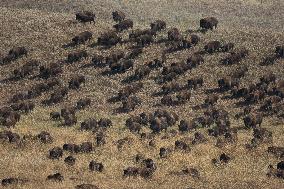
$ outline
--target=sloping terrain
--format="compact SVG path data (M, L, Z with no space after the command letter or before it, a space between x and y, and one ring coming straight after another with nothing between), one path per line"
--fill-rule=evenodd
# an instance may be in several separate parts
M0 65L0 108L10 105L9 101L14 94L31 89L35 85L47 81L37 76L39 72L19 80L10 79L12 72L31 60L38 60L42 66L60 62L63 71L58 77L65 87L74 75L85 75L86 82L77 90L70 90L62 103L49 106L43 105L42 101L48 98L53 91L47 92L32 100L36 106L31 112L22 114L19 122L13 127L0 126L0 131L9 130L18 134L21 138L15 142L0 141L0 180L11 177L20 178L19 184L12 184L5 188L73 188L77 185L85 183L93 184L101 188L277 188L284 188L283 178L268 177L267 173L269 164L275 166L281 159L266 151L269 146L284 146L284 137L283 118L280 113L264 116L261 126L272 133L273 141L258 144L256 148L249 149L246 144L250 143L253 136L253 129L239 129L237 135L238 140L223 147L216 146L217 137L208 136L208 128L197 128L185 133L179 132L180 119L192 122L194 118L203 115L206 108L199 108L212 90L219 98L214 107L226 110L230 119L231 128L239 128L245 126L242 117L238 119L235 115L243 111L243 107L237 104L244 99L229 98L230 91L222 93L214 90L218 87L218 80L232 73L242 66L246 66L248 70L240 81L240 86L246 87L253 83L258 83L261 77L267 74L274 74L277 81L283 79L284 71L283 67L284 59L277 59L272 65L260 66L264 58L274 53L276 46L284 43L284 24L283 1L276 1L227 1L219 0L213 3L206 1L114 1L93 1L89 0L59 1L55 0L41 1L26 0L22 1L1 0L0 5L0 18L1 22L0 33L0 54L5 56L12 47L25 46L28 50L28 56L20 58L7 65ZM177 27L185 37L196 33L200 38L200 42L192 48L166 54L165 66L184 62L196 52L200 52L208 42L215 40L235 43L235 50L246 48L250 54L237 64L226 66L220 63L229 53L218 52L211 54L207 53L201 54L205 62L173 79L184 87L191 78L203 77L204 86L192 91L190 100L180 105L168 106L161 104L162 95L154 95L161 90L162 85L157 82L162 76L162 68L151 70L150 74L141 80L143 87L136 95L142 102L132 112L117 112L122 102L110 103L109 99L117 94L119 90L126 86L125 79L134 74L136 69L155 59L161 59L164 51L169 46L162 40L167 39L167 31L172 27ZM115 10L123 10L134 22L134 29L140 28L144 29L149 28L150 23L158 19L166 20L167 29L158 33L154 43L143 48L143 52L134 59L134 67L123 73L107 75L103 73L109 68L91 66L91 59L97 54L107 57L120 49L128 55L136 44L129 42L119 44L110 48L105 48L96 44L98 36L110 30L115 23L110 14ZM167 130L153 135L149 126L143 127L140 133L132 133L126 126L126 120L143 112L154 113L158 108L177 113L179 120ZM78 100L83 98L91 98L91 105L85 109L76 112L77 123L71 126L62 126L62 121L52 121L49 114L53 111L59 111L65 107L75 105ZM137 154L153 159L157 167L151 178L122 176L127 167L139 166L134 159ZM82 122L89 118L109 118L113 125L104 132L106 144L96 146L98 133L90 131L82 131L80 127ZM54 161L49 158L49 150L57 146L61 147L66 143L80 144L89 141L95 146L91 153L71 153L64 151L64 156ZM199 31L199 20L207 16L213 16L219 19L218 29L203 33ZM92 10L97 14L96 23L80 23L75 20L75 11ZM81 45L66 47L72 38L85 30L93 33L93 39ZM68 53L86 49L88 57L80 61L69 64L65 62ZM47 131L53 137L53 142L44 144L34 137L42 131ZM230 162L215 166L211 159L219 157L223 152L231 157ZM190 152L175 150L175 144L177 140L185 141L192 148ZM103 163L103 172L89 171L89 163L93 160ZM206 141L199 144L192 143L196 131L204 134ZM47 176L58 172L63 175L64 180L60 182L47 180ZM185 167L197 169L199 174L174 174L182 171ZM172 149L167 158L161 158L158 153L162 147ZM69 166L63 161L69 154L76 158L75 165ZM264 99L252 105L256 112L265 101ZM127 40L130 30L119 33L123 40ZM141 133L147 133L148 138L141 137ZM278 105L283 109L283 98Z

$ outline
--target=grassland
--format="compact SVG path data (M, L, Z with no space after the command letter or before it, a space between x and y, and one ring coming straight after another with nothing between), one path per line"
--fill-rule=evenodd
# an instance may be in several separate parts
M113 110L119 107L119 104L111 104L106 101L124 86L120 82L128 76L133 74L133 70L122 74L111 76L102 76L103 69L96 69L92 67L80 68L91 61L91 56L85 60L71 65L64 65L64 72L60 77L66 85L72 75L80 73L86 76L88 82L78 91L71 91L64 102L56 106L44 107L39 102L49 96L46 94L36 99L36 107L31 113L24 115L11 131L18 133L21 137L26 136L20 144L0 143L0 179L8 177L16 177L27 179L27 182L10 188L72 188L79 183L92 183L101 188L185 188L189 187L198 188L249 188L253 189L268 188L275 189L284 187L283 180L266 176L268 164L276 164L279 160L267 153L267 145L283 146L284 142L283 119L275 117L265 117L264 121L262 126L273 132L273 144L263 144L252 150L245 149L245 145L252 139L252 131L239 131L237 144L221 148L215 147L216 139L207 135L208 142L193 147L190 153L175 152L165 159L159 158L159 147L171 147L177 139L192 138L193 132L185 135L179 134L173 137L162 139L170 134L163 132L155 137L156 147L150 147L147 140L141 140L138 135L132 133L125 128L125 120L131 115L136 115L144 111L149 112L155 110L161 98L150 95L159 90L159 86L152 79L159 72L153 72L143 81L145 88L137 94L142 100L141 106L129 113L116 114ZM130 44L119 45L110 49L103 50L90 47L98 36L112 27L111 12L118 9L125 11L129 18L133 18L136 28L147 28L150 22L158 18L165 20L169 27L177 27L186 34L185 30L198 28L199 19L205 16L216 16L220 22L219 28L215 31L204 34L198 33L201 38L201 43L192 49L186 50L168 55L166 63L185 61L192 53L202 48L210 40L230 41L236 44L236 48L246 47L250 52L249 56L240 63L248 66L249 71L242 80L242 86L258 81L259 77L268 72L272 72L279 78L284 78L283 60L278 60L274 65L263 67L259 66L259 62L267 55L272 52L277 44L283 44L284 38L284 2L275 0L263 0L263 4L256 0L242 1L228 1L222 0L210 1L184 0L180 1L172 0L117 1L113 0L102 1L80 0L67 1L51 0L41 1L27 0L22 1L10 0L1 0L0 5L0 19L1 23L0 32L0 54L6 54L11 47L18 46L26 46L30 51L28 57L19 59L11 64L0 67L0 81L8 77L13 70L31 59L38 59L43 65L67 58L67 54L75 50L84 49L91 55L97 53L106 56L117 49L129 50ZM65 143L79 143L87 141L95 143L95 136L90 132L79 131L80 124L83 120L90 117L99 118L110 118L114 125L106 132L107 142L104 146L98 147L90 154L78 154L74 155L77 159L76 164L72 167L64 165L63 159L51 161L48 157L48 150L55 146L61 146ZM203 102L206 95L204 91L209 88L217 87L217 79L233 71L237 66L224 67L220 65L220 61L226 54L205 55L205 64L179 78L178 82L185 84L188 78L199 76L203 76L205 83L203 87L194 92L191 101L179 107L163 107L177 113L181 118L189 120L203 112L195 111L192 107ZM81 97L90 97L92 101L92 106L78 113L78 123L71 127L59 127L59 123L50 120L49 115L50 111L59 111L63 106L72 105ZM138 152L154 159L158 168L153 177L149 180L141 178L123 178L123 169L129 166L134 166L134 157ZM42 80L28 78L20 81L4 82L0 83L0 106L6 105L9 96L19 91L25 90ZM142 55L135 59L135 67L159 57L162 50L166 48L164 44L159 45L155 44L144 49ZM73 36L85 30L91 31L95 38L89 43L73 48L63 49L62 45L68 43ZM234 119L234 115L242 109L234 106L234 101L223 99L218 102L217 107L225 108L230 115L233 128L244 124L241 120ZM80 24L75 21L74 13L79 10L93 10L97 15L96 24ZM196 167L200 173L200 179L196 179L189 176L179 176L170 174L171 171L178 171L184 167ZM48 131L54 139L53 144L42 144L29 138L44 130ZM211 163L211 159L216 157L223 152L230 154L233 158L228 165L217 167ZM89 172L88 165L91 160L96 160L104 163L105 169L102 173ZM48 175L59 171L64 177L64 181L59 183L45 180ZM131 144L124 146L120 151L116 145L116 141L125 137L131 138ZM161 38L166 36L166 31L157 36ZM206 129L198 129L201 133L206 133ZM0 126L0 130L6 130L5 127ZM177 130L177 125L172 128ZM144 131L150 132L150 128ZM64 157L69 154L65 152Z

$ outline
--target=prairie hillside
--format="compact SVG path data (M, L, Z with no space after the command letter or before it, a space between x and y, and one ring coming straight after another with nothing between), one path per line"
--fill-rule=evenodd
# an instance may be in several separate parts
M155 188L168 189L239 188L243 189L284 188L284 126L284 93L283 77L284 54L284 2L280 0L217 0L213 1L199 0L103 0L0 0L0 9L0 179L3 188L63 188L74 188L78 189L93 188L107 189L112 188ZM113 20L112 12L121 10L127 18L133 20L133 27L117 32L112 25L118 24ZM129 38L129 34L135 33L138 29L149 32L154 32L149 25L157 20L163 20L167 26L150 34ZM84 11L90 11L96 14L95 22L83 23L76 20L75 14ZM200 18L215 17L218 21L218 27L210 30L200 28ZM92 37L81 44L72 43L74 37L85 31L91 32ZM18 57L10 50L16 47L25 47L19 51L24 55ZM101 40L107 32L106 43ZM116 44L106 45L117 40Z

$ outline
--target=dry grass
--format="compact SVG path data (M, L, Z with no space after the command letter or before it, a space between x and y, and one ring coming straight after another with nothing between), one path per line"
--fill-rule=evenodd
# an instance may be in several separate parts
M216 139L212 138L205 144L193 146L191 152L187 154L176 152L166 159L159 159L159 148L165 146L169 147L174 145L174 141L181 138L192 137L193 133L162 139L168 133L162 133L156 137L156 147L149 147L146 141L140 140L138 136L131 133L125 128L125 121L129 114L115 114L113 110L120 105L107 103L107 99L122 87L121 82L125 77L131 75L133 71L113 76L101 76L102 69L86 68L79 67L90 62L90 58L79 63L68 66L64 65L64 73L61 77L65 84L72 74L83 73L87 78L87 84L79 91L72 91L65 102L59 105L46 108L38 103L49 95L44 95L35 100L38 104L33 112L24 116L12 131L24 135L35 135L44 130L50 132L54 139L52 144L44 145L32 140L28 139L20 145L0 143L0 179L13 176L30 180L13 188L72 188L79 183L92 183L104 188L185 188L190 186L196 188L284 188L283 180L265 177L268 164L275 164L277 160L266 152L267 145L263 144L255 150L249 151L243 146L252 139L252 133L248 131L238 133L238 141L236 145L220 149L215 146ZM63 49L62 45L68 43L73 36L82 31L88 30L92 31L95 37L111 28L112 24L110 14L112 10L123 9L135 22L135 28L142 27L146 28L153 19L160 18L166 20L170 28L174 26L184 30L198 28L198 20L205 15L217 16L221 24L218 30L204 34L199 34L202 40L200 44L193 49L171 54L167 58L167 63L183 61L194 52L202 48L205 43L213 39L234 42L238 48L247 47L251 54L241 64L248 65L249 72L242 81L242 85L257 81L260 76L269 71L273 72L279 78L284 78L283 59L272 66L262 67L258 65L264 55L271 53L276 44L284 43L283 28L283 2L279 0L268 1L264 0L262 5L258 0L242 1L233 1L217 0L213 2L204 1L147 0L131 1L126 0L120 1L85 1L79 0L70 2L53 0L43 1L23 0L1 0L0 5L0 17L1 23L0 34L0 54L4 54L14 46L26 46L31 52L27 58L23 58L9 65L1 66L0 71L0 80L7 78L11 71L31 59L39 59L43 65L65 59L68 53L76 49L86 49L90 54L99 53L105 55L116 49L124 49L128 52L129 45L121 45L108 50L103 50L89 47L92 42L72 49ZM48 159L48 150L55 146L61 146L65 143L78 143L86 141L95 142L95 137L92 133L79 131L80 122L89 117L99 118L103 117L110 118L113 122L113 127L107 131L107 143L90 154L79 154L74 156L78 159L74 167L67 167L62 160L56 161ZM205 64L179 78L178 82L185 84L188 78L196 76L203 76L205 80L205 86L193 93L193 99L188 103L178 107L165 107L171 110L177 112L180 116L189 120L196 115L200 115L201 111L196 111L191 108L204 101L204 89L216 87L218 78L235 69L237 66L225 67L220 65L219 60L226 55L205 55ZM69 128L58 127L58 123L49 120L49 113L53 110L57 110L66 105L70 105L83 96L92 98L92 106L78 113L79 124ZM122 172L126 167L135 165L133 158L138 152L154 159L158 168L152 179L147 180L140 178L122 178ZM157 91L159 86L152 79L158 72L154 72L144 81L145 89L137 94L143 101L141 106L129 115L135 115L144 111L153 111L160 98L152 98L151 94ZM25 80L6 83L0 82L0 92L1 106L7 104L7 97L16 92L26 89L42 80L23 79ZM273 117L269 117L264 120L263 126L273 132L273 145L284 145L284 136L283 121ZM98 14L98 22L94 25L88 24L84 25L74 22L74 11L84 9L95 10ZM135 61L135 67L160 56L159 52L166 47L162 44L149 47ZM234 128L243 124L241 120L236 120L232 117L239 111L232 100L220 100L217 105L229 111ZM189 176L174 176L169 172L179 170L185 166L197 167L201 175L201 179L195 179ZM216 157L222 152L228 152L234 159L227 165L218 167L212 166L211 159ZM106 169L101 174L88 171L88 164L92 159L103 163ZM46 181L46 176L58 171L63 174L65 180L61 183ZM118 150L114 142L125 137L130 137L133 141L131 145L123 147L123 150ZM198 130L205 133L204 129ZM0 130L6 129L0 126Z

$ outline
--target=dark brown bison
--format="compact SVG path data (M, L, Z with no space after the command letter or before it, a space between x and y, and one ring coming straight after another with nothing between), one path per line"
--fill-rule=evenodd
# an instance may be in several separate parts
M95 161L91 161L89 164L89 167L90 171L94 171L101 172L103 171L104 167L102 163L99 163Z
M201 77L199 77L197 78L190 79L187 81L187 85L189 89L197 89L195 88L199 87L203 86L203 78Z
M81 110L87 107L88 105L89 107L91 103L91 99L89 98L82 98L84 99L79 99L76 104L76 108L79 110Z
M178 104L182 104L190 100L191 94L191 92L187 91L184 91L180 92L176 95L177 101Z
M97 122L94 118L90 118L86 120L84 120L81 124L81 130L93 130L97 129L97 124L98 126Z
M130 32L129 37L129 39L136 39L141 36L145 35L156 36L156 32L150 29L146 29L142 30L140 29L136 29L138 30L132 30L134 31Z
M64 160L64 161L67 165L71 166L75 165L76 158L72 156L67 156Z
M75 14L76 18L76 20L79 20L77 21L85 23L87 22L91 22L89 23L94 22L95 24L95 17L96 19L95 13L89 12L90 11L87 11L83 12L79 12Z
M49 151L49 158L52 159L58 159L62 157L63 156L63 152L62 148L58 147L55 147L50 150Z
M239 79L228 76L223 78L222 78L218 80L218 85L220 90L222 91L226 91L231 89L236 86L239 86Z
M123 51L119 50L117 51L116 51L112 53L107 57L106 56L106 60L105 60L107 65L112 65L110 64L116 63L121 59L125 57L125 53Z
M134 59L138 56L143 53L143 48L137 48L133 49L127 57L127 59Z
M61 148L65 151L67 151L71 153L78 153L80 150L80 146L76 144L70 143L66 143L62 145L64 146Z
M60 74L61 72L62 74L62 64L58 63L51 63L51 64L44 66L40 66L40 71L39 76L42 78L47 79L53 76L56 76Z
M98 126L101 128L107 128L112 126L112 121L110 119L106 118L101 118L98 122Z
M223 64L226 65L230 65L238 63L248 55L248 50L246 49L243 49L239 50L235 52L231 52L231 54L224 59L222 61Z
M247 94L244 98L245 98L245 102L248 103L256 103L263 99L264 99L265 95L265 91L261 90L257 90L252 92L251 92Z
M101 67L104 66L104 57L101 55L95 54L92 59L92 64L97 67Z
M153 36L152 35L144 34L146 35L142 35L136 38L135 41L136 42L138 46L142 46L143 47L147 45L149 45L154 42Z
M115 31L119 31L120 32L124 30L128 30L129 28L133 28L133 21L129 19L128 19L121 21L122 22L115 24L113 27L117 30Z
M214 26L216 30L218 24L218 20L214 17L207 17L200 20L200 27L207 30L209 29L213 30Z
M246 66L239 66L241 67L237 67L231 74L231 77L236 78L241 78L245 76L246 72L248 72L248 67Z
M47 180L58 181L56 182L61 182L65 179L64 178L60 173L54 173L56 174L52 174L47 176Z
M209 53L211 53L219 51L221 47L221 43L218 41L212 41L208 42L204 47L204 50Z
M189 122L185 120L181 120L179 125L178 128L180 132L187 132L193 129L194 129L193 125Z
M150 74L151 70L150 68L144 65L140 67L135 70L134 77L136 80L140 80L146 77Z
M257 128L257 124L260 128L263 118L263 116L259 114L251 114L243 118L244 123L245 127L249 129L252 128Z
M18 79L23 78L31 74L35 71L36 67L37 69L40 63L36 60L32 60L22 66L20 69L15 69L13 72L13 77Z
M50 115L50 119L53 120L60 120L60 113L58 112L51 112Z
M17 133L14 133L10 131L4 130L5 131L1 131L0 134L0 141L4 141L12 143L19 142L21 138L20 137Z
M127 71L129 69L133 67L133 60L129 59L130 60L124 60L120 62L112 64L109 66L111 70L111 71L113 74L118 73L123 73Z
M147 63L147 66L151 69L155 69L159 68L163 66L163 61L158 59L155 59Z
M8 56L9 58L10 56L13 60L18 58L24 55L27 56L28 52L26 48L24 47L16 47L12 48L10 51L9 49Z
M205 100L205 105L209 106L209 105L213 106L212 105L216 104L219 98L217 95L209 95Z
M69 88L72 89L79 89L81 84L84 83L85 83L86 79L85 80L85 76L81 75L75 75L77 76L73 76L69 82Z
M169 30L167 34L168 34L168 40L171 41L178 41L182 39L182 37L178 29L177 28L173 28Z
M227 43L226 43L222 45L220 49L221 49L222 52L228 52L234 48L234 43L229 43L231 42Z
M138 97L134 96L131 96L122 100L122 110L124 110L126 112L133 111L137 105L138 106L141 102L141 101Z
M166 22L161 20L156 20L156 21L150 24L151 30L155 31L156 32L160 31L166 28Z
M78 184L80 185L76 185L75 188L76 189L99 189L99 187L93 184Z
M19 102L21 103L12 104L11 107L14 111L18 111L27 113L33 110L35 106L36 105L32 102Z
M47 143L52 143L53 139L54 138L50 135L51 134L45 131L43 131L41 132L36 136L39 141L46 144Z
M84 50L82 50L77 52L73 52L69 54L68 53L67 62L69 63L73 63L79 61L84 58L87 58L88 56L87 52Z
M276 56L280 58L284 58L284 45L280 46L277 46L275 49Z
M189 36L190 40L190 44L197 45L200 40L200 37L197 35L193 34Z
M115 45L121 41L121 37L118 36L116 32L110 31L109 32L103 33L100 37L99 36L97 41L99 45L111 46Z
M161 99L161 104L165 105L170 106L174 104L174 102L171 96L167 95L165 97L164 95Z
M171 83L164 84L162 87L162 92L163 94L167 94L173 92L179 91L181 89L181 85L180 87L179 83L175 82L169 82Z
M113 12L112 13L112 17L115 22L122 22L125 18L126 17L124 13L121 11L115 11Z
M261 63L259 64L262 66L273 65L277 59L277 55L276 57L273 53L273 55L269 55L263 59Z
M76 36L73 38L72 37L72 42L75 44L81 44L86 42L87 41L91 40L92 38L92 33L88 31L83 31L85 32L80 33Z
M199 65L204 62L204 60L202 56L198 54L193 54L192 56L187 59L187 64L188 64L190 69L195 68Z

